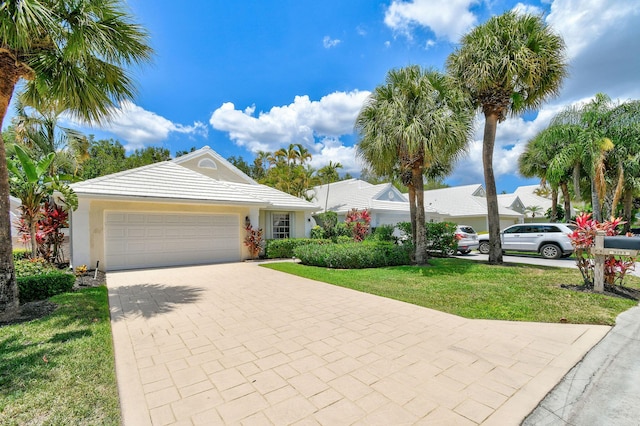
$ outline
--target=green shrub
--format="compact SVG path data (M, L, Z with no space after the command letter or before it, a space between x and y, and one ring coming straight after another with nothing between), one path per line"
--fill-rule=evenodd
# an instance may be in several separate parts
M19 298L20 304L38 300L43 300L55 295L68 292L72 289L75 282L75 275L58 270L54 270L41 274L18 277L17 282L19 290Z
M352 233L350 229L348 227L346 223L343 222L339 222L335 227L335 235L336 237L345 236L352 238Z
M279 258L290 258L294 256L294 249L299 246L307 245L311 244L315 245L328 244L332 242L329 240L319 239L290 238L292 239L278 239L266 240L265 257L270 259Z
M426 223L426 231L427 251L431 254L442 254L446 255L450 250L457 250L457 241L455 237L456 224L451 222L439 222L437 223Z
M344 235L340 235L335 238L335 243L340 244L350 243L354 242L353 237Z
M311 229L310 234L310 238L315 239L324 239L325 237L325 233L326 233L323 227L316 225Z
M294 251L295 257L299 258L303 264L315 266L343 269L354 269L371 268L388 266L405 265L410 263L409 253L403 246L399 246L388 242L370 242L367 241L358 243L353 242L341 244L317 245L306 245L297 247Z
M374 231L372 235L375 240L380 241L395 242L396 240L393 234L395 229L394 225L388 225L380 225L374 229Z
M31 250L25 249L13 249L13 257L14 261L23 260L28 259L29 258L31 254Z
M56 271L59 269L54 265L41 258L36 258L34 259L28 259L18 260L14 261L15 272L17 277L24 277L44 274L52 271Z

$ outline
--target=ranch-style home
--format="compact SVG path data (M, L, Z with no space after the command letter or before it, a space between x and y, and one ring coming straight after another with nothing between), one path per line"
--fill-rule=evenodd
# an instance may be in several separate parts
M71 215L71 260L73 266L86 265L93 268L99 263L100 269L108 271L126 269L188 265L246 260L251 256L243 243L247 224L262 228L267 239L308 236L311 228L311 214L321 208L314 204L256 182L207 146L182 157L73 184L79 202L78 209Z

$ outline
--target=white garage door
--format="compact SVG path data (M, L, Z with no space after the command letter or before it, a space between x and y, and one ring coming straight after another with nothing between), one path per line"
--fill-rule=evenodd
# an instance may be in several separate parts
M182 214L154 213L106 212L105 217L105 247L106 267L110 270L201 264L240 260L241 256L239 216L233 215Z

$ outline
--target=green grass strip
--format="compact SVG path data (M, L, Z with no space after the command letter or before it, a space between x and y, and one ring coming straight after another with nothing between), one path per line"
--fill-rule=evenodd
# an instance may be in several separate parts
M604 295L582 292L560 288L561 284L580 285L583 279L577 269L547 267L531 265L514 265L492 266L484 263L455 258L443 259L429 259L430 265L424 267L406 266L356 270L339 270L307 266L294 263L270 263L262 266L272 269L364 292L394 299L472 319L485 319L542 322L559 322L614 325L616 316L638 303L631 300ZM627 281L637 287L639 278L628 276Z
M25 323L0 327L0 424L5 425L120 425L120 416L106 286L83 290L79 292L62 294L49 299L60 306L55 312L44 318Z

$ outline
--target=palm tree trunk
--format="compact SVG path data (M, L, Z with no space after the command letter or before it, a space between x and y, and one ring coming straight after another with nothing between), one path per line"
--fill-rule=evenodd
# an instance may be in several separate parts
M625 221L623 232L626 233L630 231L631 226L633 218L632 219L633 201L633 191L628 189L624 191L623 198L623 218Z
M502 264L503 260L500 236L500 223L499 210L493 165L493 155L497 125L499 116L497 111L485 111L485 123L483 139L483 163L486 191L488 217L489 239L490 248L489 255L489 264Z
M416 261L416 245L417 241L416 232L416 191L414 186L411 183L408 187L409 202L410 210L410 214L411 228L413 248L413 260Z
M17 309L19 301L18 292L13 260L11 232L9 186L8 173L4 140L0 135L0 313L10 313ZM20 71L16 66L14 60L5 53L0 53L0 129L4 120L16 84L20 77Z
M592 206L593 218L599 222L602 222L602 213L600 201L596 187L595 178L591 178L591 194Z
M415 211L416 221L416 238L415 242L416 254L416 265L423 265L427 264L426 240L425 221L424 198L424 185L420 166L414 165L412 169L412 183L415 189L416 195Z
M568 222L567 223L571 221L571 202L570 195L567 182L563 182L560 184L563 195L564 202L565 218L565 222Z
M551 217L551 222L557 222L558 220L557 210L558 200L558 187L556 186L552 186L552 205L551 210L552 208Z

